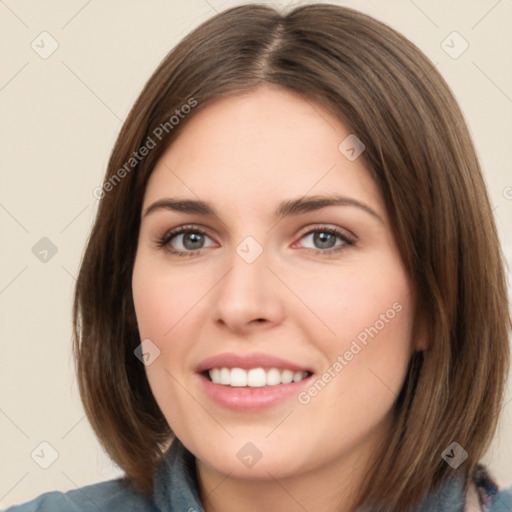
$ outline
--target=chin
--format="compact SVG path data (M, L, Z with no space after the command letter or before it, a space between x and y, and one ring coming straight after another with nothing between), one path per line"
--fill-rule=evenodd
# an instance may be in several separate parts
M285 447L280 443L273 443L268 440L257 440L251 441L249 436L243 438L239 437L230 440L213 448L211 444L204 446L195 445L188 448L200 462L214 471L237 479L262 480L270 480L290 477L308 471L297 457L297 453L304 453L300 447ZM313 461L309 460L308 465Z

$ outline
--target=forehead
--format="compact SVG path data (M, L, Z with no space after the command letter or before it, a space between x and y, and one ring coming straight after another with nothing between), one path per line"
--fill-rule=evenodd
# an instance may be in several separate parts
M285 197L322 194L344 194L383 210L382 198L362 159L350 161L338 147L350 134L350 129L332 114L311 100L285 90L264 86L252 92L221 99L198 112L189 120L178 137L164 153L157 163L148 182L143 207L167 195L177 195L206 200L222 207L239 206L248 209L272 208L277 202Z

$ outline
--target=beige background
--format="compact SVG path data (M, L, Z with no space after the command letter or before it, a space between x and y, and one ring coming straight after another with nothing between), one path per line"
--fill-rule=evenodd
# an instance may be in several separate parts
M1 454L0 503L5 506L27 500L47 490L65 490L108 479L120 474L100 449L86 420L78 396L70 352L72 294L80 258L98 205L91 191L101 183L109 153L124 118L146 80L165 54L188 32L216 12L242 2L214 0L171 1L115 1L83 0L44 2L0 0L2 67L0 73L1 159L0 220L3 238L0 266L1 348L1 387L0 404ZM393 26L417 44L432 60L453 89L466 116L482 162L508 262L512 262L512 68L511 0L434 1L418 0L369 1L355 0L336 2L357 8ZM485 460L503 483L512 483L512 388L510 384L500 434ZM44 263L31 251L34 245L45 236L55 245L57 252ZM463 48L464 42L458 35L447 37L456 30L470 47L456 59L447 54L442 44L452 46L452 55ZM53 38L58 44L57 50L45 59L38 54L50 51ZM59 457L45 470L39 464L52 462L52 449ZM39 36L45 30L52 36Z

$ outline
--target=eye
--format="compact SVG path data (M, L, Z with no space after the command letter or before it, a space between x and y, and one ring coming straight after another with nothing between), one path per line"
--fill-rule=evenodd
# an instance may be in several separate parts
M355 239L350 234L345 231L335 227L324 226L320 226L311 230L310 230L300 238L306 240L308 237L318 248L309 249L316 254L330 254L337 253L355 244ZM340 239L340 243L336 246L336 239Z
M192 225L185 225L174 229L168 232L156 242L158 247L163 248L170 253L179 256L193 256L198 254L198 252L205 248L204 243L206 238L210 239L206 232L198 226ZM327 226L320 226L310 230L301 236L301 240L309 238L318 248L306 249L316 254L327 255L339 252L355 244L355 239L347 232L339 228ZM336 239L340 240L340 244L336 245ZM175 248L176 243L182 247Z
M164 248L169 252L181 256L192 256L202 249L205 238L210 238L206 233L206 232L197 226L181 226L172 230L157 240L157 244L160 248ZM172 246L174 239L178 239L178 245L181 245L184 249L179 248L177 249Z

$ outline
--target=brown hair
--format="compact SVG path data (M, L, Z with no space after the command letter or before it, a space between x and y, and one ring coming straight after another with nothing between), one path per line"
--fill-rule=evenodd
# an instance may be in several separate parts
M418 311L430 346L412 357L407 378L395 406L394 426L360 489L360 503L375 503L373 510L408 509L452 471L440 455L454 440L468 452L468 460L461 466L468 486L471 472L494 437L509 364L508 332L510 325L502 257L489 200L472 142L457 102L437 70L416 46L385 24L352 9L319 3L298 7L283 15L271 7L254 4L231 8L211 18L185 37L165 58L148 81L124 123L110 157L105 182L111 181L158 129L185 104L197 101L197 106L166 131L160 142L103 194L79 272L74 299L74 352L81 398L94 431L111 459L125 471L127 480L144 493L151 494L154 470L174 436L151 392L143 366L133 353L140 343L131 290L131 279L137 245L142 202L147 180L158 158L195 113L221 97L249 91L264 83L295 91L329 109L365 143L364 158L383 194L403 261L418 296Z

